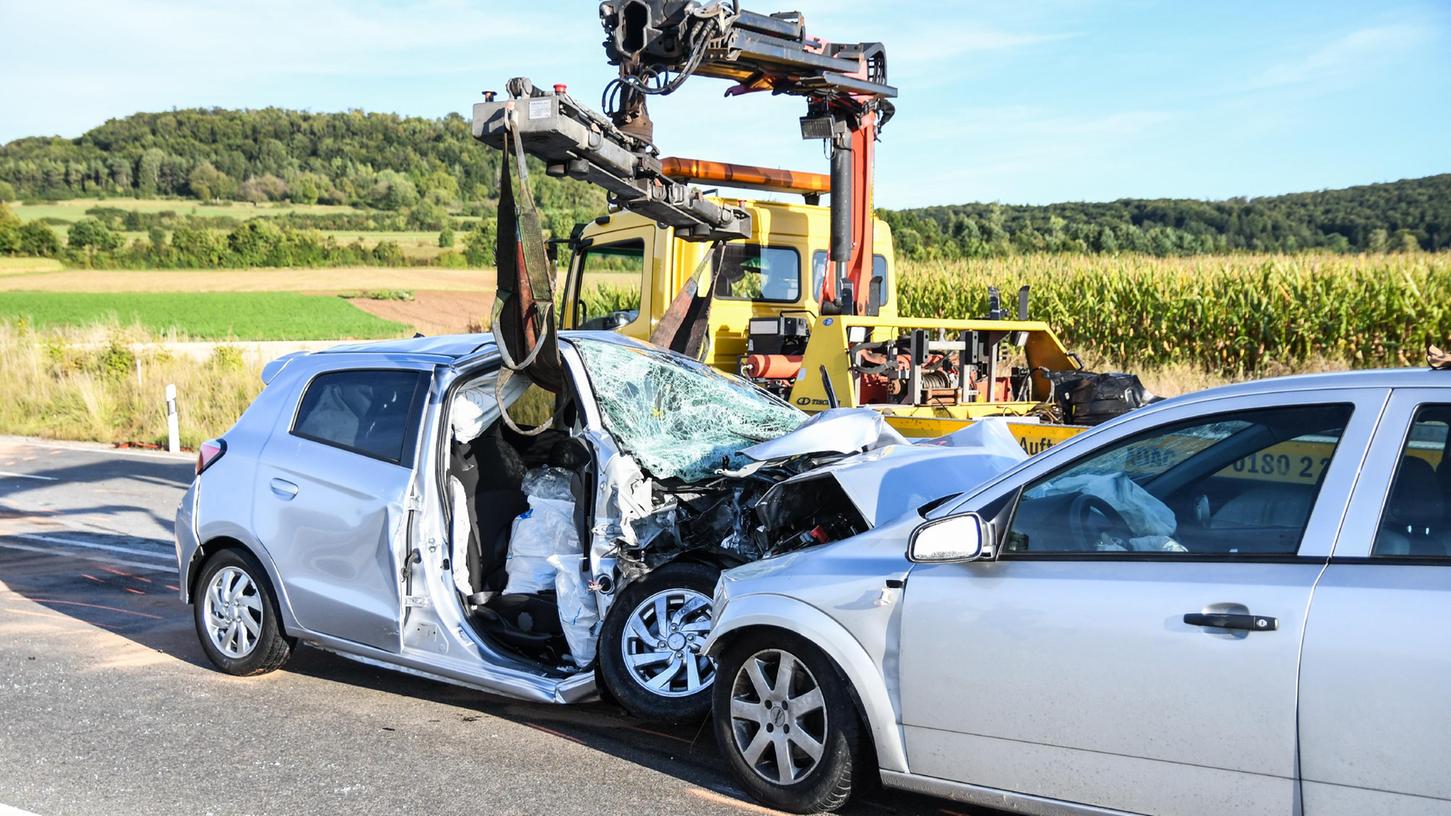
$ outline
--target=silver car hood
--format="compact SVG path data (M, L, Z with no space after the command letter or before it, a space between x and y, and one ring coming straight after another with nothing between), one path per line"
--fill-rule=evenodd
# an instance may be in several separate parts
M836 408L819 413L789 433L744 449L741 454L756 462L779 461L800 456L830 454L851 454L892 445L906 444L907 440L887 424L883 414L869 408Z
M780 483L786 485L812 479L834 477L865 520L874 527L943 496L970 489L1009 470L1028 457L1001 418L984 419L951 435L910 444L882 421L882 427L901 442L882 445L805 472ZM853 441L859 441L872 431L867 422L854 418L860 410L882 417L870 409L846 409L841 420L830 424L859 434ZM745 453L789 439L794 433L749 450ZM819 414L818 419L837 412ZM883 433L877 438L885 439L889 434ZM815 418L800 430L815 422Z

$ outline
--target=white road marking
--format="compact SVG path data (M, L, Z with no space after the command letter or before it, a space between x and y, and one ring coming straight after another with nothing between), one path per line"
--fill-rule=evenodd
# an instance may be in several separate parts
M174 557L174 548L169 558L167 553L153 550L147 550L75 540L43 535L24 533L12 533L0 532L0 537L8 537L66 546L93 549L124 554L156 558L167 562ZM170 543L157 541L158 544Z
M173 574L177 572L174 564L162 564L155 562L146 563L118 558L107 555L94 555L87 553L85 557L94 561L152 571ZM17 543L0 539L0 548L19 550L55 556L69 556L73 557L81 555L80 553L59 551L53 548L49 548ZM5 816L5 811L0 809L0 816Z
M46 481L59 481L59 478L44 476L27 474L15 472L0 471L0 477L9 478L18 478L39 480Z
M117 455L176 461L195 461L196 453L181 453L173 454L167 451L109 447L99 443L69 443L52 440L42 440L25 437L3 436L0 440L0 444L9 444L34 448L95 453L103 455Z
M0 803L0 816L36 816L36 814L7 805Z

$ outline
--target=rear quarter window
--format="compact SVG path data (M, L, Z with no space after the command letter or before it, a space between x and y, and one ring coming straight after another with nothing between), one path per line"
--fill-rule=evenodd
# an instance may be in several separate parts
M349 370L318 375L309 383L300 403L291 431L294 436L399 465L412 457L412 441L416 435L427 380L422 372L398 370Z

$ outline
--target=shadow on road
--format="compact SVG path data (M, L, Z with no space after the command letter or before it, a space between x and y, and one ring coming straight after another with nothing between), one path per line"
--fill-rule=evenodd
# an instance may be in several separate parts
M766 812L748 800L728 774L707 723L661 724L638 721L607 701L568 706L526 703L356 663L318 650L301 647L281 672L340 685L403 696L430 705L419 713L425 718L454 717L469 723L489 717L502 718L672 776L702 789L704 794L738 802L742 810ZM178 600L175 573L122 567L95 560L14 550L0 539L0 573L10 591L55 612L125 638L144 647L204 670L215 671L198 644L191 607ZM958 805L903 793L878 791L856 800L845 814L949 814L975 812Z

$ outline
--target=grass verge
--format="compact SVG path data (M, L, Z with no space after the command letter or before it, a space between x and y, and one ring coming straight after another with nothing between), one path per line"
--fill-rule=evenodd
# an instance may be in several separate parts
M156 339L142 328L113 326L36 330L14 323L0 322L0 386L8 396L0 402L0 433L109 443L164 446L167 437L164 398L166 384L177 385L181 442L185 448L194 449L200 441L225 433L261 389L260 362L248 360L233 347L218 347L205 362L168 352L165 346L135 346Z

